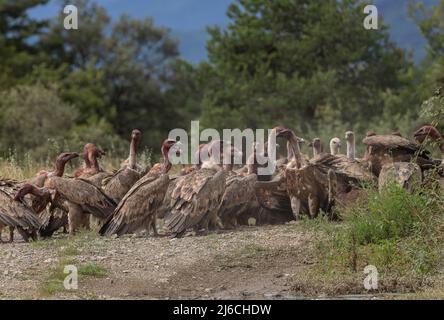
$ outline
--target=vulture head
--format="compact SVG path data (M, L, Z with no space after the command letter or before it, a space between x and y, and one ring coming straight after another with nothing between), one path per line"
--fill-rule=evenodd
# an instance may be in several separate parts
M437 129L433 126L429 125L425 125L420 128L414 133L414 137L417 142L421 144L429 137L434 141L438 142L442 142L442 136Z
M282 126L278 126L273 129L274 131L275 129L276 137L283 137L286 139L290 139L294 134L292 130L286 127Z
M313 152L314 156L315 157L322 153L323 151L323 146L320 138L314 138L310 144L308 145L313 148Z
M102 150L98 148L95 144L91 143L87 143L84 147L83 151L83 155L85 162L85 163L89 168L92 164L94 159L103 157L101 156L107 154Z
M332 155L336 155L339 154L339 151L341 147L341 140L339 138L335 137L330 140L330 151Z
M36 213L42 212L46 207L49 202L51 202L51 195L50 191L45 188L38 188L30 183L26 183L18 190L13 199L15 201L22 202L27 194L31 194L36 197L32 200L32 207Z
M75 158L79 157L79 154L75 152L64 152L66 153L61 153L56 159L56 163L58 164L62 164L64 165L71 160Z
M180 150L180 144L173 139L167 139L162 143L161 150L163 156L168 156L168 154L170 151L171 150L175 151L177 156L179 156L181 151Z
M354 143L355 139L354 132L352 131L347 131L345 134L345 138L347 142Z
M55 171L51 173L50 172L50 176L59 176L59 177L63 176L63 175L65 168L66 163L70 161L72 159L76 158L80 155L79 154L74 152L65 152L67 153L62 153L56 158L55 163Z
M134 129L132 132L131 137L131 141L134 146L134 148L136 151L140 143L141 139L141 131L137 129Z
M369 137L377 135L375 134L377 133L373 131L369 131L366 133L366 137Z

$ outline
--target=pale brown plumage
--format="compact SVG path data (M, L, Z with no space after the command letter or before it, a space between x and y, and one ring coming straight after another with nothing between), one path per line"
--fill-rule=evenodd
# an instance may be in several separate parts
M56 191L61 197L69 202L79 205L85 212L93 215L100 219L105 219L112 213L116 206L115 202L110 198L99 188L89 181L81 178L73 178L51 177L45 182L45 187Z
M153 229L155 234L157 234L156 225L156 215L155 211L162 205L164 197L168 187L169 182L169 178L167 174L160 175L156 174L151 175L147 174L134 185L123 198L120 202L112 216L103 226L100 230L100 235L107 235L116 234L120 236L127 233L133 233L142 229L148 230Z
M291 163L299 167L304 164L307 160L300 152L296 152L299 148L302 139L296 136L294 132L290 129L282 126L278 126L273 129L275 131L276 137L284 137L287 141L287 158L283 161L281 163L277 162L276 170L272 176L270 181L258 181L255 185L255 194L260 206L266 210L261 213L259 224L272 222L275 223L284 223L294 219L291 208L291 201L287 189L287 183L285 173L287 163ZM274 147L269 140L268 145Z
M226 184L225 191L218 210L218 214L225 228L233 228L240 224L240 220L239 217L246 213L247 210L251 208L252 202L257 202L254 190L255 183L257 182L257 175L255 174L244 176L236 174L231 174L226 180Z
M222 226L217 215L217 209L222 198L225 188L226 171L222 170L218 170L203 168L187 175L179 178L173 191L171 198L171 213L166 220L165 227L176 237L180 237L190 228L198 229L201 227L208 230L209 226Z
M336 178L335 177L334 171L321 164L308 163L301 168L292 167L288 166L285 171L287 190L291 200L291 206L294 217L298 219L300 213L308 212L311 218L317 217L319 210L323 210L328 215L332 214L331 210L333 205L332 195L336 193L334 189L337 182L331 180Z
M366 155L364 160L368 161L372 172L377 176L378 176L383 165L392 162L407 162L414 161L424 170L439 165L439 161L434 161L426 150L421 149L419 145L411 142L407 139L396 135L373 135L364 138L363 142L367 147Z
M143 169L137 163L137 152L141 137L141 133L138 129L134 129L131 136L130 150L129 157L125 163L120 169L115 172L110 176L102 180L102 188L106 194L110 197L117 203L121 200L134 184L142 177Z

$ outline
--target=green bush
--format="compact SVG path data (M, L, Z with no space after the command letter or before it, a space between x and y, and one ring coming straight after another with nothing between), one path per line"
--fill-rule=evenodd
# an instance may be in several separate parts
M341 209L340 214L343 220L338 226L327 226L322 221L316 224L317 228L324 229L328 239L323 239L317 246L322 256L321 265L325 274L338 274L363 270L365 266L370 264L375 265L382 274L397 276L408 274L420 276L437 272L443 257L441 250L443 243L442 233L443 229L443 202L442 191L431 190L423 188L412 194L397 185L389 185L382 194L372 190L366 190L367 204Z

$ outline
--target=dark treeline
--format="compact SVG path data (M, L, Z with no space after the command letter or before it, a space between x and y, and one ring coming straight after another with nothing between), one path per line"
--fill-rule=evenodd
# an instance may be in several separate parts
M427 8L416 2L410 2L409 11L428 42L428 56L420 66L415 66L409 53L395 45L389 38L388 27L382 21L378 30L363 29L363 0L235 0L226 13L231 21L226 30L210 26L207 46L209 61L194 66L180 58L177 41L166 27L156 25L152 18L134 19L125 15L113 20L105 9L88 0L60 1L60 16L47 20L32 20L27 13L32 7L45 4L48 0L0 0L0 150L2 154L31 152L33 156L40 158L47 156L49 143L60 148L79 148L87 141L94 141L106 148L121 149L133 127L143 130L143 145L156 150L171 128L189 128L189 120L201 120L202 127L227 128L266 128L281 123L290 126L303 137L342 135L347 130L354 130L360 135L371 129L381 133L397 129L406 135L434 112L423 114L421 105L439 86L444 85L444 0L437 7ZM64 30L62 7L69 3L79 8L79 30Z

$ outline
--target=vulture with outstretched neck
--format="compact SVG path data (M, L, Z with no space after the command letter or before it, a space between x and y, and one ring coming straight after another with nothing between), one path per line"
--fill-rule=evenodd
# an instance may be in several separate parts
M165 222L165 226L171 233L173 237L181 237L188 229L192 228L196 231L203 229L206 231L213 227L224 228L217 214L219 206L225 191L226 179L228 174L227 169L222 167L224 159L231 159L232 148L225 143L217 140L212 142L208 147L209 159L204 161L201 169L197 170L177 179L176 184L172 192L170 205L171 211L166 218Z
M75 152L65 152L58 155L54 163L54 170L52 171L43 170L39 171L36 177L26 181L26 182L34 185L38 187L43 187L44 184L47 178L54 176L62 177L65 171L65 167L68 162L73 159L78 157L80 155Z
M16 229L20 234L26 243L30 238L37 241L37 232L41 225L40 219L38 218L37 213L23 200L25 188L27 193L31 193L37 197L41 197L48 200L50 197L49 191L45 190L40 190L29 184L26 184L19 189L17 189L17 183L6 180L0 180L0 242L2 242L1 237L2 229L9 226L10 234L9 241L12 242L14 238L14 229ZM42 210L45 208L37 207L36 210Z
M39 230L39 234L44 237L49 237L56 231L62 227L66 230L66 227L68 223L68 217L67 212L59 208L55 208L51 209L46 206L48 202L46 198L35 196L35 192L27 192L30 196L26 200L31 207L38 213L41 221L41 226ZM52 172L41 170L36 177L25 182L40 188L43 187L48 177L54 177L52 176L62 177L65 171L66 164L71 160L78 157L78 153L72 152L66 152L61 154L56 158L53 171ZM29 187L22 190L24 192L29 189ZM38 208L44 208L41 210Z
M318 161L325 156L335 157L334 155L326 154L321 152L321 146L319 138L313 141L314 155L316 157L308 162L300 163L301 155L297 143L293 144L293 149L294 159L288 163L285 169L286 186L289 197L290 197L291 209L295 219L299 218L300 213L308 213L311 218L316 217L321 210L332 218L332 209L334 202L334 196L336 192L336 175L334 171Z
M99 232L102 236L115 234L119 236L129 233L133 233L138 231L144 229L149 233L152 228L155 236L157 233L156 222L157 216L157 212L162 205L164 197L168 187L169 181L168 173L172 165L169 158L169 152L176 144L176 140L168 139L162 143L161 151L163 158L163 163L154 165L152 169L143 177L135 183L119 203L112 215L108 219L101 228Z
M434 161L430 156L429 152L423 149L418 145L409 141L408 139L395 135L377 135L367 136L363 141L367 148L364 160L369 162L371 171L378 177L383 165L394 162L415 162L420 166L422 170L430 169L439 165L439 161Z
M102 187L103 191L117 203L121 200L130 189L142 176L142 172L143 170L141 166L137 164L137 150L140 142L141 136L141 132L136 129L132 131L130 147L130 154L128 160L124 166L109 177L105 178L102 182Z
M265 210L261 215L260 224L277 223L284 223L294 219L292 212L290 198L287 191L287 183L285 173L286 166L289 165L300 168L307 162L306 158L300 151L300 146L303 139L296 136L291 129L281 126L273 128L268 138L268 155L274 155L276 146L272 138L273 136L282 137L287 140L287 162L277 167L270 181L258 181L255 185L255 194L259 203Z

